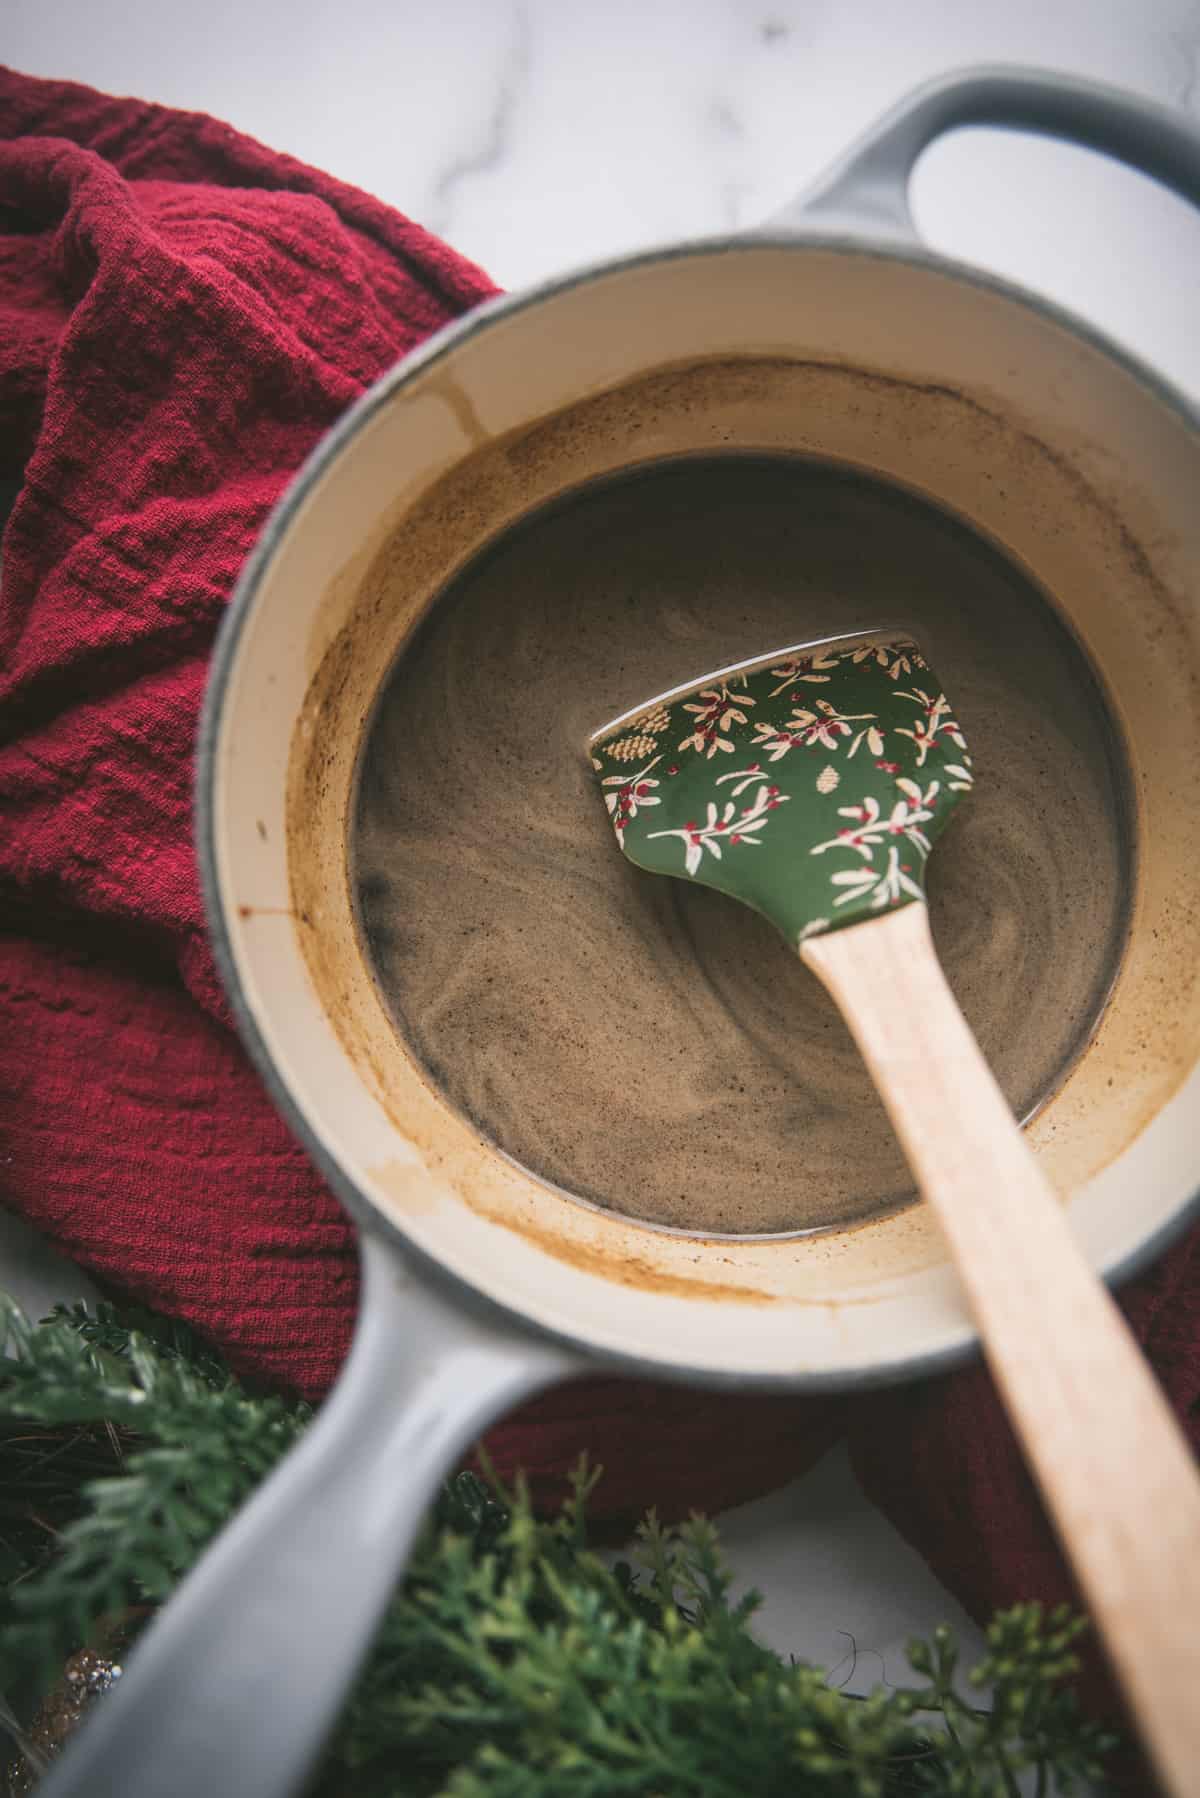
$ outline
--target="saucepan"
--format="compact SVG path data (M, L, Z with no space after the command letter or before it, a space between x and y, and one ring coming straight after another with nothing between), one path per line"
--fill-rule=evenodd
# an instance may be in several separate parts
M1200 854L1200 445L1196 414L1150 369L1046 301L923 247L907 210L908 179L923 147L958 125L1003 125L1067 138L1125 161L1200 204L1200 138L1171 114L1119 93L1026 71L972 71L918 91L868 134L805 199L758 231L636 254L480 307L383 378L320 445L274 514L240 583L214 660L198 764L198 833L213 943L245 1043L280 1109L359 1225L365 1279L358 1331L346 1368L306 1439L220 1538L132 1654L125 1676L47 1780L46 1792L206 1798L221 1789L269 1798L298 1789L336 1715L437 1481L489 1421L526 1394L604 1363L649 1376L749 1389L831 1392L922 1375L970 1355L977 1339L937 1231L919 1204L859 1228L772 1240L704 1238L650 1228L551 1188L496 1151L418 1064L382 1000L362 945L347 868L347 834L364 723L399 646L454 573L523 515L593 480L670 458L730 449L804 456L894 482L962 519L1040 582L1092 662L1122 734L1137 814L1132 925L1103 1021L1062 1086L1028 1126L1092 1264L1114 1282L1147 1262L1191 1214L1200 1172L1200 923L1194 899Z

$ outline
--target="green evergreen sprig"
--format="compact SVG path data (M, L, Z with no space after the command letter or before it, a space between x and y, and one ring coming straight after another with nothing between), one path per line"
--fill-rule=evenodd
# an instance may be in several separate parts
M12 1689L53 1678L67 1656L105 1623L163 1600L209 1541L304 1429L309 1408L277 1397L248 1395L224 1365L186 1330L144 1312L60 1307L42 1325L33 1326L10 1300L0 1297L0 1392L0 1426L5 1468L0 1483L0 1551L9 1572L0 1606L0 1684ZM66 1477L83 1458L87 1475L73 1488ZM51 1433L29 1440L30 1423ZM42 1525L40 1541L30 1535L30 1522ZM18 1528L5 1527L15 1511ZM25 1486L34 1477L42 1491Z
M633 1561L614 1565L587 1547L586 1506L597 1475L578 1470L572 1502L555 1520L536 1519L522 1484L508 1493L462 1473L443 1490L320 1772L319 1798L383 1798L442 1793L448 1798L616 1798L619 1794L842 1798L1014 1798L1020 1773L1035 1769L1039 1794L1097 1777L1113 1739L1081 1718L1064 1681L1073 1670L1081 1621L1028 1604L997 1615L988 1632L988 1656L969 1678L991 1688L987 1706L966 1697L950 1631L908 1648L920 1686L855 1697L833 1688L824 1669L783 1661L752 1635L758 1595L735 1596L714 1527L702 1517L668 1530L650 1515L639 1530ZM169 1592L223 1522L306 1426L305 1405L248 1391L184 1328L140 1312L62 1308L36 1327L6 1304L2 1324L10 1359L0 1364L0 1689L12 1695L36 1660L43 1686L68 1653L120 1618L131 1631Z

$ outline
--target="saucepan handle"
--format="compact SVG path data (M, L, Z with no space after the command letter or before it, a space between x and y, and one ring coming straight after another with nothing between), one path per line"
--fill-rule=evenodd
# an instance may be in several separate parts
M287 1798L302 1788L366 1651L438 1481L485 1425L519 1398L574 1371L566 1351L486 1325L421 1283L385 1244L365 1238L363 1302L355 1342L339 1382L299 1445L228 1526L139 1641L117 1686L102 1701L38 1789L41 1798L213 1798L213 1794L253 1794L255 1798Z
M981 68L941 78L913 92L864 135L809 190L761 227L768 232L830 228L919 242L907 199L911 176L920 154L936 139L950 130L969 125L1009 127L1060 138L1107 154L1152 177L1200 207L1200 133L1179 112L1104 85L1045 72L1015 68Z

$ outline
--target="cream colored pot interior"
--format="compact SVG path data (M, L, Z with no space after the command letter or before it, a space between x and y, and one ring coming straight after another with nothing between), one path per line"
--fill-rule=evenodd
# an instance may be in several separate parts
M1200 603L1200 447L1179 415L1134 375L1034 307L942 268L817 244L745 244L633 264L477 320L378 399L308 486L257 573L229 671L215 745L214 863L233 961L251 1017L309 1134L380 1213L452 1274L506 1306L599 1349L698 1374L831 1381L880 1376L965 1343L971 1327L937 1232L923 1207L848 1232L780 1241L710 1240L667 1234L574 1203L499 1157L435 1092L398 1039L362 957L347 882L345 826L364 721L399 642L454 571L521 514L592 478L666 456L734 449L801 452L888 477L954 511L1017 558L1053 597L1100 671L1127 739L1137 797L1140 856L1133 936L1106 1016L1090 1048L1030 1130L1095 1265L1114 1271L1177 1217L1200 1182L1195 1061L1200 1032L1195 908L1200 864Z

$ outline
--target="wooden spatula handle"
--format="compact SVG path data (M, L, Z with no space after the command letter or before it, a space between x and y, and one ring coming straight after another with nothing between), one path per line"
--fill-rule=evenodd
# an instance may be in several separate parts
M1024 1140L945 979L934 948L924 903L915 903L865 923L808 940L799 951L836 1000L869 1067L922 1194L935 1209L968 1295L990 1366L1160 1775L1176 1798L1200 1794L1200 1484L1188 1444L1115 1304L1076 1245L1064 1210Z

